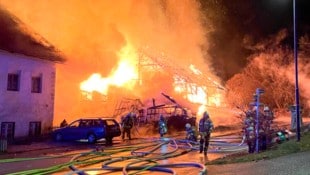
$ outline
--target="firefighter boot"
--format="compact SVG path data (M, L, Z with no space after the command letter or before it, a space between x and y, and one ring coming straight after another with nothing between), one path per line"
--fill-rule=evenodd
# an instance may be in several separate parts
M200 152L201 154L203 150L203 146L204 140L200 140Z
M202 153L203 151L203 147L204 146L200 145L200 152L198 153Z
M204 150L204 154L206 157L207 153L207 148L205 148Z

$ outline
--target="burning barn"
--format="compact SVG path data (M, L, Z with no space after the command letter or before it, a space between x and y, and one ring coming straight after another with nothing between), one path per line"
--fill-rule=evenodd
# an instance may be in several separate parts
M152 121L157 120L160 114L167 116L181 116L186 120L176 128L183 128L187 121L195 126L195 119L187 120L192 117L192 112L199 117L208 107L217 107L221 105L222 97L224 89L220 84L191 64L187 67L174 62L169 61L170 59L165 56L160 55L155 56L151 56L144 50L140 48L138 57L131 60L131 65L127 65L128 70L118 69L113 74L121 74L125 77L120 77L113 75L109 77L102 77L98 74L91 75L88 80L82 82L80 87L86 99L94 100L94 92L100 92L105 98L107 104L114 99L116 105L113 116L118 116L130 111L133 105L137 113L146 121ZM115 94L108 92L109 86L118 81L124 83L120 85L123 89L118 91L117 95L122 98L115 98ZM168 103L161 99L168 99ZM126 60L119 65L125 64ZM133 72L129 75L125 73ZM177 97L176 100L171 96ZM124 81L125 78L129 79ZM131 77L130 75L136 75Z
M209 44L205 37L207 33L204 19L200 12L200 4L196 1L189 0L180 2L172 1L121 1L117 3L108 1L88 1L78 0L73 3L65 1L42 2L30 3L26 1L20 1L13 3L9 1L2 3L4 7L11 11L32 27L64 52L69 59L65 64L57 65L57 82L55 98L55 116L54 125L58 125L64 118L69 121L85 116L113 116L115 105L124 98L133 99L140 99L145 106L152 106L152 98L156 98L161 105L161 91L175 97L179 104L191 109L198 116L210 106L221 106L223 89L218 78L214 73L210 61L211 57L207 52ZM49 27L50 23L54 27Z
M183 107L179 104L170 96L164 93L161 93L165 98L169 100L169 102L165 102L160 104L156 104L155 99L152 99L152 106L147 106L140 101L142 100L136 99L122 99L120 103L118 103L114 111L113 117L120 119L119 120L130 112L134 112L136 114L136 118L135 123L137 127L146 125L151 124L156 128L161 115L166 118L169 130L171 129L180 131L183 130L186 123L190 123L192 126L196 126L196 116L192 114L190 109Z
M147 108L146 116L146 120L149 121L153 122L158 123L159 118L161 115L166 118L167 122L167 127L168 125L169 131L171 129L179 131L183 131L186 124L188 123L195 127L196 123L196 116L192 114L191 115L191 110L188 109L183 107L179 104L170 96L166 94L162 93L161 92L162 95L172 102L172 104L165 104L155 105L155 102L153 106Z

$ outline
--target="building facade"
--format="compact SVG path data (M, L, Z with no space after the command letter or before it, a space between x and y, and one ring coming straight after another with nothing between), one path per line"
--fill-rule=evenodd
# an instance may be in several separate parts
M13 141L18 138L33 137L48 133L52 128L54 108L55 78L56 75L55 62L15 53L11 53L0 49L0 115L1 139L5 138L9 141Z

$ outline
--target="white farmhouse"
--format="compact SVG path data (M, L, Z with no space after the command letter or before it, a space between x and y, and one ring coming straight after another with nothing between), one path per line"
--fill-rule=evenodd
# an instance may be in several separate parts
M35 34L25 30L25 25L15 17L4 10L0 8L0 97L0 126L1 130L0 137L9 141L13 141L18 138L36 137L49 132L51 129L53 121L55 88L55 80L56 72L55 63L65 61L57 52L55 48L42 38Z
M55 66L53 62L39 59L38 58L30 57L19 54L13 54L0 50L0 107L1 137L8 137L8 139L14 139L14 137L35 136L39 135L42 133L47 132L52 125L54 105L55 70Z

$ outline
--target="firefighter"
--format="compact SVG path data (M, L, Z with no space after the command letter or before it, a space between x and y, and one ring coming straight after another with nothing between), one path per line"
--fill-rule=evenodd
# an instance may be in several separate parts
M265 106L264 109L264 113L265 119L264 126L266 133L268 137L267 138L267 144L271 144L270 143L272 139L272 127L274 116L273 112L270 110L268 106Z
M159 122L158 124L160 137L164 137L162 136L167 133L167 122L165 118L164 119L163 115L160 115Z
M255 129L255 115L256 115L253 111L249 111L246 113L246 117L244 123L244 132L246 140L246 142L248 146L248 152L250 153L254 153L256 144Z
M260 146L259 144L260 150L265 150L267 149L267 145L270 145L272 139L271 126L273 119L273 115L268 106L265 106L262 113L259 113L259 123L260 121L259 130L259 140Z
M65 119L61 122L60 127L64 127L68 125L67 121Z
M135 115L135 113L131 112L127 114L123 119L121 123L122 129L122 140L126 139L125 138L125 133L130 141L131 139L131 133L130 133L133 126L133 119Z
M200 142L200 152L201 154L203 150L204 151L204 155L208 155L207 154L209 143L211 133L214 128L213 123L209 116L208 112L204 112L203 115L204 116L200 119L199 124Z
M192 125L190 123L186 123L185 127L186 131L186 137L185 139L187 140L196 142L197 141L197 137L196 130L194 126L190 126Z

